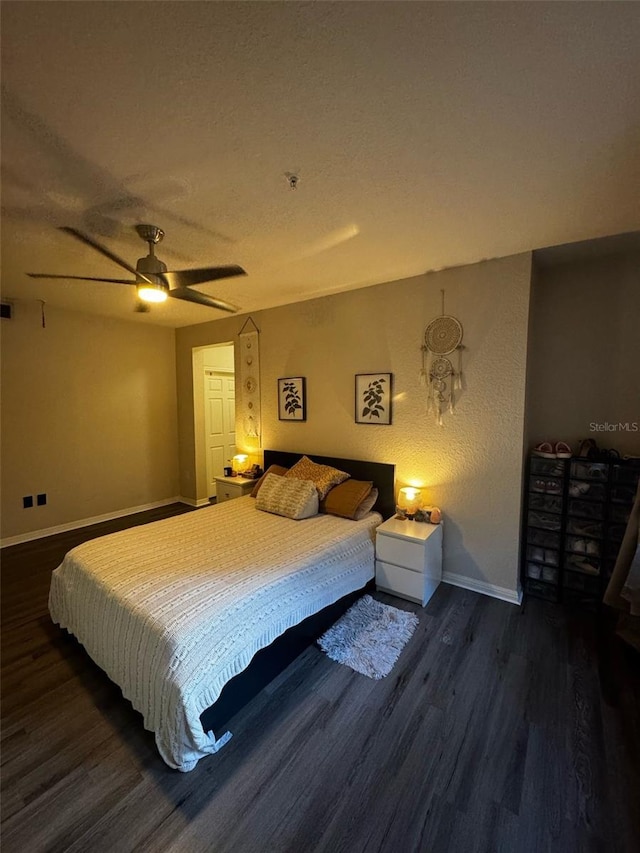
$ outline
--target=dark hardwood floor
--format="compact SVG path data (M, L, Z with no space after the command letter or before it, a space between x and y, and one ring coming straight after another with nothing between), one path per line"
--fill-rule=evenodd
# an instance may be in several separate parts
M426 609L384 595L379 598L420 614L420 625L389 678L375 682L332 662L315 648L310 649L229 723L234 736L222 752L204 759L189 775L166 768L139 716L76 641L51 623L46 609L50 575L67 550L88 538L187 509L174 506L8 548L2 552L2 849L5 853L47 851L177 851L328 853L450 853L637 852L640 848L640 680L636 658L613 640L601 654L593 618L532 599L522 608L442 584Z

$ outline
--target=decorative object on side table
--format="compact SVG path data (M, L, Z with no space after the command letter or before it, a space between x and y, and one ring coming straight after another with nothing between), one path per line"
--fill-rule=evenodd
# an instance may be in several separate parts
M410 520L415 518L420 510L422 505L422 497L420 489L412 487L404 487L399 490L397 505L398 510L402 513L402 517Z
M396 508L396 519L404 519L424 523L439 524L442 519L441 510L437 507L425 505L423 492L421 488L407 486L399 490Z
M306 421L306 381L304 377L288 377L278 379L278 412L279 420L294 421Z
M417 522L421 522L433 524L438 524L441 522L442 518L441 510L437 507L423 507L417 512L414 520Z
M233 456L232 462L233 466L232 471L232 476L238 476L244 474L247 465L248 459L248 454L241 453Z
M355 422L365 424L390 425L392 421L391 395L392 387L392 373L375 373L373 374L355 374Z

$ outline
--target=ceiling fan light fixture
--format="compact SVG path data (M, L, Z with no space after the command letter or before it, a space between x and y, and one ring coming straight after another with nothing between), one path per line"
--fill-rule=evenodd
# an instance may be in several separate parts
M154 303L160 303L166 301L169 291L169 289L167 285L161 283L153 284L144 282L137 285L137 293L139 298L145 302Z

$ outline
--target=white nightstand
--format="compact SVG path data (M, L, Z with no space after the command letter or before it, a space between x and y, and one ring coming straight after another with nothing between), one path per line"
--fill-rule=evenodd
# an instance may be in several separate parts
M229 500L251 494L251 492L256 484L257 480L245 478L240 475L235 477L216 477L216 495L217 499L216 503L220 503Z
M377 589L426 605L440 583L442 575L442 541L443 533L442 524L435 525L401 519L391 518L379 526L376 531L376 585Z

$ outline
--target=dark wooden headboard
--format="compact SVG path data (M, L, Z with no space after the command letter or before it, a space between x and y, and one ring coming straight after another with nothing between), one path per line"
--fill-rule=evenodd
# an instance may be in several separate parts
M321 456L309 453L305 454L271 450L264 450L264 470L273 464L289 468L293 465L304 455L319 464L329 465L349 473L352 478L360 480L372 481L379 491L379 496L374 509L382 515L383 519L389 519L395 512L395 466L390 464Z

